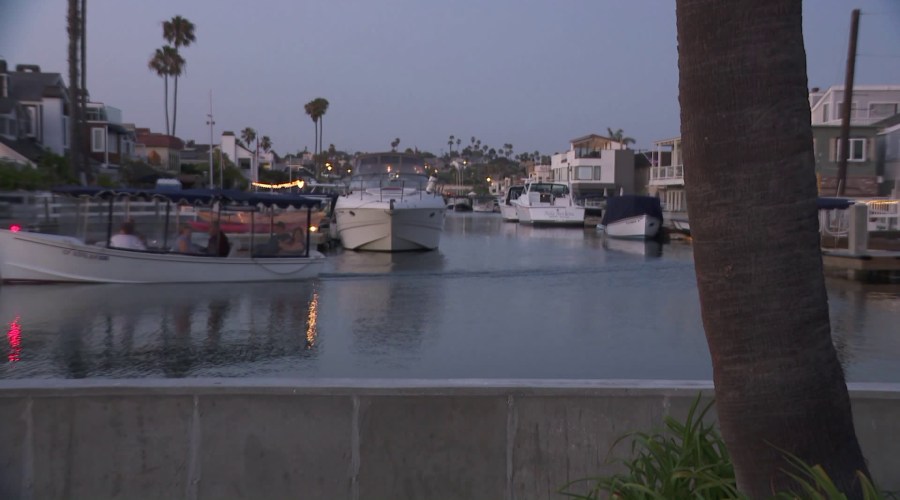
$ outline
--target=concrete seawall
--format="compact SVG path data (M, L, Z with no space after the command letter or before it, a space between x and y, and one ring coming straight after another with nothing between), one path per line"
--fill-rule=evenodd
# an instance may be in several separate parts
M626 432L656 428L667 414L683 418L698 392L711 397L711 384L704 382L474 380L308 380L179 379L169 380L6 381L0 384L0 498L124 498L473 499L527 499L564 498L555 492L568 481L599 475L611 445ZM882 489L900 490L900 384L851 384L857 432L874 476ZM628 452L626 444L617 455Z

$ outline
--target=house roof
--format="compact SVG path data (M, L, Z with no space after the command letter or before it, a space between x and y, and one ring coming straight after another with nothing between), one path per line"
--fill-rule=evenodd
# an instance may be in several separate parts
M571 143L575 143L582 142L592 139L598 138L608 140L614 142L616 141L608 137L595 134L590 134L585 136L584 136L570 140Z
M24 157L33 162L37 162L47 151L32 139L9 140L2 137L0 137L0 142L12 149Z
M184 145L183 141L177 137L159 133L146 132L147 129L137 129L136 138L136 143L149 147L154 147L175 149L179 150L183 149Z
M66 88L61 76L59 73L41 73L17 71L7 73L9 85L8 90L9 97L22 101L39 101L46 97L57 97L64 98Z
M900 124L900 113L897 114L874 123L872 125L880 129L883 128L888 128L898 124Z

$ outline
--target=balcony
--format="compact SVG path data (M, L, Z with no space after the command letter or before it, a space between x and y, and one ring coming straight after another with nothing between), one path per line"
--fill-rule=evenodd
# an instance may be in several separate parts
M677 165L651 167L650 172L650 180L649 185L654 186L684 185L684 168L682 164Z

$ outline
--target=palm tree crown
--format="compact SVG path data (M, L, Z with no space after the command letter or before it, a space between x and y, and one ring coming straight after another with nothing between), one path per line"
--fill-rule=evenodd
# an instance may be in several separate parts
M195 25L187 19L180 16L174 16L171 20L163 22L163 36L173 47L177 55L179 47L187 47L196 41L195 32ZM172 124L172 135L176 134L177 116L178 82L178 77L183 74L185 63L184 59L179 55L181 62L176 69L174 66L170 75L174 77L173 115Z

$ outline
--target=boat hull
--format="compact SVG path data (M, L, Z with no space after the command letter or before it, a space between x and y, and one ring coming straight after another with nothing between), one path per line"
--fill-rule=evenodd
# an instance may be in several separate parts
M514 205L501 204L500 206L501 216L504 221L511 222L518 222L519 220L516 208Z
M340 198L335 209L335 214L338 234L344 248L356 250L394 252L398 251L431 250L438 248L444 223L445 207L441 198L429 196L409 203L395 201L392 209L390 203L381 201L358 203Z
M292 281L317 277L325 261L324 254L310 250L310 257L242 257L238 256L220 257L160 252L133 251L86 244L76 238L54 235L0 230L0 279L4 282L69 282L92 283L194 283Z
M661 224L661 220L655 217L648 215L639 215L615 221L606 225L604 229L607 235L614 238L635 239L648 239L653 238L658 234Z
M584 208L576 206L553 207L517 205L516 210L519 222L528 224L539 225L562 225L583 226L585 213Z

